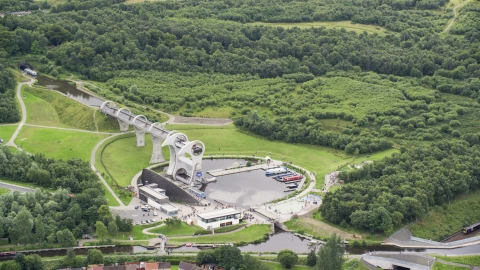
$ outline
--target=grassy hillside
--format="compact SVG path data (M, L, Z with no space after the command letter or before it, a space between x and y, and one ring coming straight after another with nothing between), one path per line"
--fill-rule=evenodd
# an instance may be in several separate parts
M252 225L247 228L240 231L228 234L212 235L191 237L185 238L170 238L168 243L231 243L248 242L252 242L255 240L262 239L264 235L270 232L270 225Z
M462 256L444 256L434 255L434 257L445 261L452 262L469 265L480 266L480 255Z
M66 127L88 130L97 131L96 120L98 127L98 131L118 131L117 123L100 113L95 113L95 109L91 108L64 96L54 91L24 86L22 94L27 108L27 123L40 125Z
M480 212L476 206L480 205L480 191L467 195L461 196L453 201L449 204L445 204L444 207L436 207L425 216L421 221L417 222L410 226L410 229L413 235L419 237L438 241L443 239L468 225L470 225L476 222L480 221Z
M79 158L85 161L88 161L93 148L99 141L108 136L103 134L95 134L75 131L54 129L24 126L15 141L16 144L30 153L42 153L47 157L60 159Z
M9 125L1 126L0 124L0 138L4 140L4 143L6 143L8 142L18 126L16 125Z

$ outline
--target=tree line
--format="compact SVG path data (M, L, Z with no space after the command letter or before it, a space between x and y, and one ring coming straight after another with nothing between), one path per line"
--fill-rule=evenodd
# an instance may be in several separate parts
M411 149L402 148L401 154L395 154L380 161L365 165L360 169L341 172L339 178L344 180L347 184L335 192L326 193L319 210L326 221L346 226L350 225L357 228L377 232L391 233L393 226L421 218L434 206L448 203L458 195L477 190L480 186L480 172L477 165L480 160L479 134L468 138L469 142L462 140L439 141L427 147L418 147Z
M52 193L37 188L31 193L21 194L17 191L0 195L0 237L5 237L15 244L36 244L41 246L59 244L63 246L76 246L75 239L79 238L84 234L92 232L100 223L107 224L110 232L110 227L117 227L116 231L131 231L133 223L131 219L122 219L118 216L114 219L108 208L108 203L103 194L103 190L100 182L87 163L79 160L70 160L66 161L47 159L40 155L30 156L23 152L11 153L9 147L0 147L0 178L31 183L57 190Z
M6 67L3 63L0 63L0 123L12 123L20 121L20 117L17 105L15 101L15 79L12 73ZM0 61L2 58L0 54Z

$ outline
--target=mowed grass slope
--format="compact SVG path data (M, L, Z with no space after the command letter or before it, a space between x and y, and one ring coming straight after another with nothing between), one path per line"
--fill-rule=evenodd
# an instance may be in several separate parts
M480 255L464 256L448 256L432 255L437 258L445 261L452 262L469 265L480 266Z
M252 242L255 240L262 239L264 235L270 232L270 225L251 225L251 226L238 232L223 234L212 235L191 237L181 238L170 238L168 243L231 243L248 242Z
M425 216L422 220L412 224L409 228L413 235L418 237L435 240L439 241L471 224L480 221L480 212L478 209L478 205L480 205L480 191L467 195L463 195L457 198L450 203L445 205L445 208L437 206Z
M17 129L18 125L3 125L5 126L0 125L0 139L3 139L6 144L10 139L15 131Z
M96 113L94 109L84 105L74 100L64 96L55 91L24 86L22 90L22 95L27 108L27 123L48 126L67 127L86 130L97 131L98 125L98 131L119 131L115 121L100 113ZM98 123L96 127L95 121Z
M78 158L89 162L91 152L96 144L101 140L107 137L108 135L83 132L45 128L34 127L28 126L24 126L15 141L18 146L25 149L28 153L43 153L46 157L60 159Z
M385 35L385 32L390 32L386 28L378 26L373 25L357 24L353 23L350 21L338 21L334 22L313 22L291 23L273 23L255 22L250 24L257 25L262 25L276 27L281 27L287 29L297 27L301 29L312 28L317 28L324 27L328 29L332 29L335 28L339 29L344 28L348 31L354 31L358 33L362 33L365 31L371 33L376 33L381 35Z

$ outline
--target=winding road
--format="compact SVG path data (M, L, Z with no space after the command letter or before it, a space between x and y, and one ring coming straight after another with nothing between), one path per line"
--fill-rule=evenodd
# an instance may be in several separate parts
M455 6L453 9L454 16L452 20L447 26L441 33L447 33L449 30L453 25L453 24L457 18L457 8L461 7L465 5L472 0L468 0Z

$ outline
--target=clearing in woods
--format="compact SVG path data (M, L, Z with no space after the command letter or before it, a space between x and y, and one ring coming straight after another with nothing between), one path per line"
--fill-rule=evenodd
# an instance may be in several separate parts
M273 23L255 22L250 24L258 25L262 25L278 27L282 27L287 29L297 27L302 29L314 27L315 28L324 27L328 29L339 28L339 29L344 28L348 31L354 31L358 33L362 33L364 31L371 33L376 33L384 36L386 32L393 33L385 28L379 26L371 25L359 24L355 24L350 21L338 21L336 22L313 22L291 23Z

